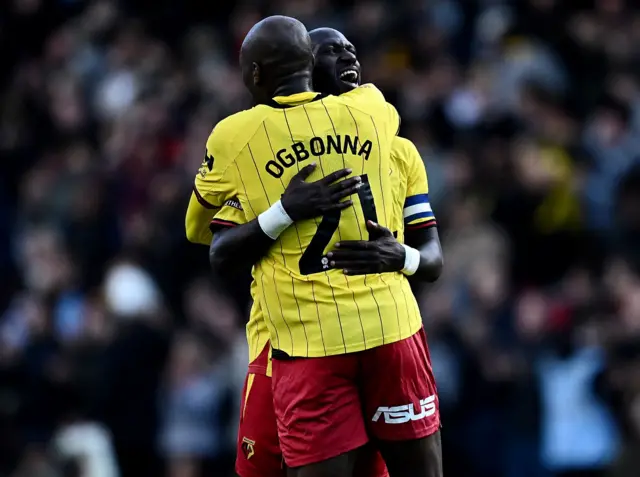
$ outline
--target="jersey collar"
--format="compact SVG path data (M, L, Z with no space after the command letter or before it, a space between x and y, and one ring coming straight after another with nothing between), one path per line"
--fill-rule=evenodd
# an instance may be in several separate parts
M307 103L320 100L327 96L327 94L315 92L303 92L285 96L277 96L271 99L267 105L276 108L286 108L298 106Z

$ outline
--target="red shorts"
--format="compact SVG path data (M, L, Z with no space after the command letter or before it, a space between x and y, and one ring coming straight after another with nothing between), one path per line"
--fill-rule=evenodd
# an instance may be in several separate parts
M236 473L241 477L286 477L286 473L283 463L283 458L279 443L273 402L272 379L265 374L266 366L269 354L268 344L263 351L249 367L242 395L241 412L237 443ZM356 477L388 477L385 464L378 452L373 449L367 449L356 464L355 473Z
M439 404L424 330L422 329L411 337L401 341L356 353L316 358L273 359L273 374L274 404L281 447L286 464L292 468L326 460L365 445L371 437L381 440L411 440L426 437L436 432L440 427Z

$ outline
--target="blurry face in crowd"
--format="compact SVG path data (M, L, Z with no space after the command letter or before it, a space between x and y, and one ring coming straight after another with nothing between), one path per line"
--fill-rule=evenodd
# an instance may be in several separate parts
M322 28L310 32L316 62L313 74L314 89L320 92L337 95L347 92L359 86L361 78L360 65L357 58L355 47L346 38L343 34L336 30L327 28Z
M619 129L618 124L614 117L610 114L602 113L596 117L595 123L596 129L596 133L601 142L606 145L610 145L615 142L615 139L618 134Z

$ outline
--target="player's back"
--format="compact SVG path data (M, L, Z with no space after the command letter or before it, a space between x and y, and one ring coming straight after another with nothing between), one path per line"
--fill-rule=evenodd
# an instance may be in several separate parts
M339 97L303 93L275 100L273 105L259 106L234 116L217 126L212 135L225 138L225 142L210 139L208 149L215 161L222 156L229 163L217 164L219 180L228 184L229 193L237 196L248 219L253 219L279 199L293 175L313 160L319 165L308 181L316 180L346 166L362 177L363 184L351 208L313 220L296 223L281 235L267 256L254 266L254 277L258 285L258 295L275 348L295 356L319 356L356 351L399 340L412 334L421 326L417 305L402 273L348 277L342 271L330 269L325 254L338 240L367 240L366 219L385 225L391 224L394 211L392 195L390 147L399 125L398 115L375 87L367 85Z

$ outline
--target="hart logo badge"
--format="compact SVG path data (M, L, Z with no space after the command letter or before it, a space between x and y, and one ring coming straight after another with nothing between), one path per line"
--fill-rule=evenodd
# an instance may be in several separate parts
M243 437L242 444L242 449L245 456L247 460L251 458L254 454L255 452L254 447L256 442L245 437Z

